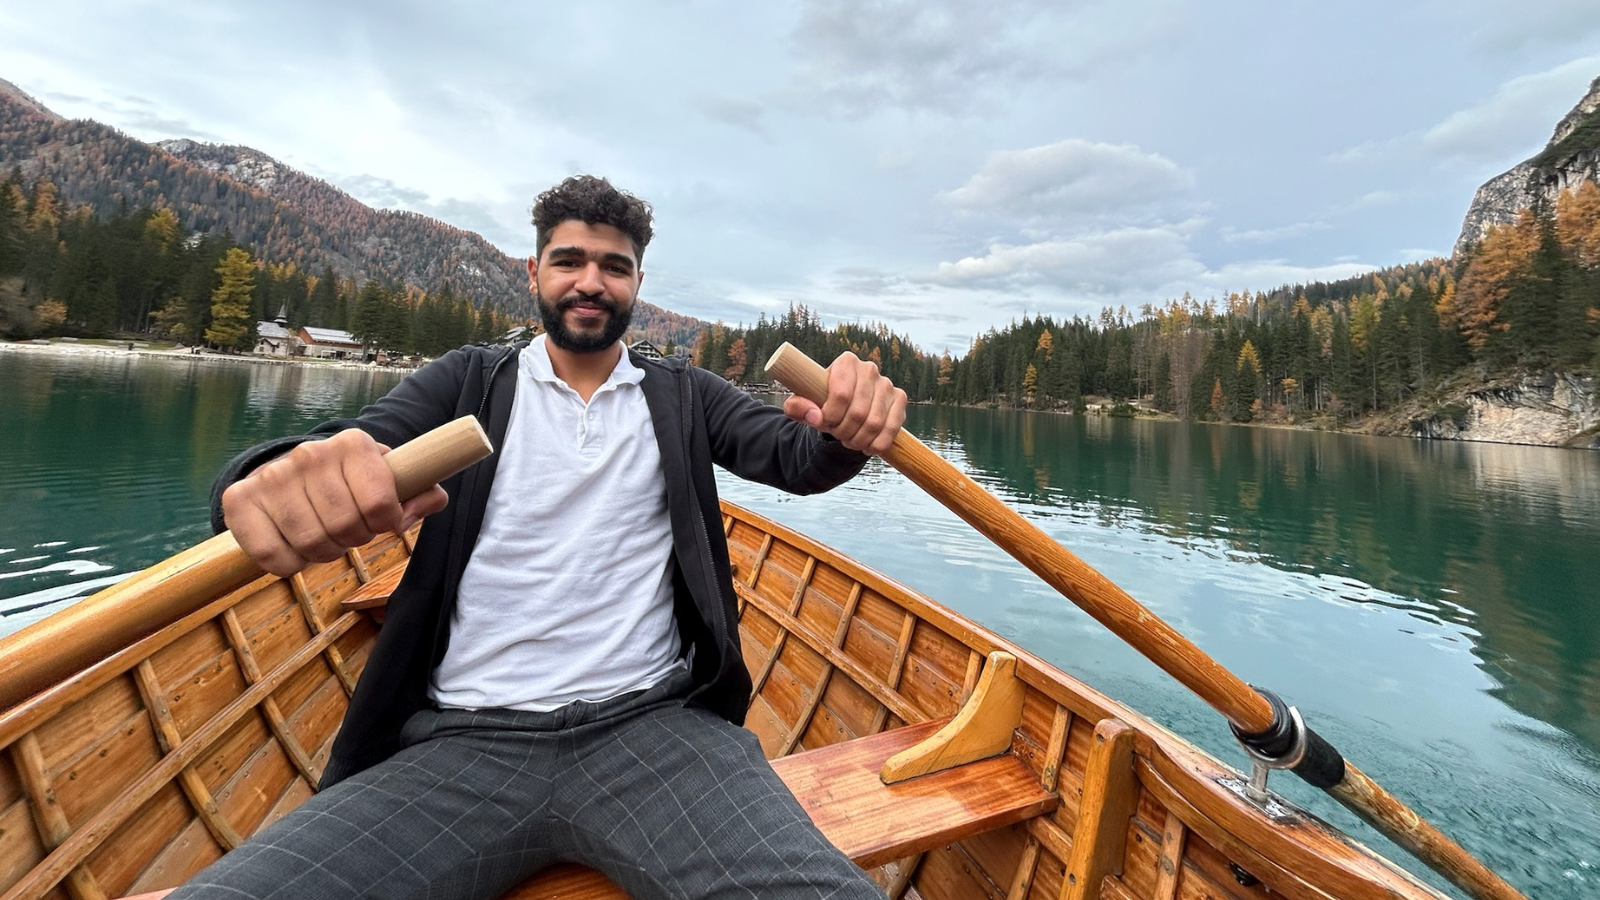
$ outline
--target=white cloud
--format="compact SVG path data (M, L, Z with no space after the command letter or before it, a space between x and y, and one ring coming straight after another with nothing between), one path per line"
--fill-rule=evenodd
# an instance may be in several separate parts
M966 184L941 195L948 202L961 208L1000 212L1017 216L1053 216L1096 215L1133 209L1180 196L1193 186L1193 175L1162 155L1144 152L1134 145L1100 143L1074 138L1032 148L994 152Z
M1152 288L1199 272L1199 268L1188 248L1186 236L1175 226L1151 227L1129 227L1068 238L1059 238L1022 245L992 244L983 255L967 257L955 262L941 262L929 279L939 284L996 288L1046 284L1076 292L1098 295L1114 295L1140 287Z
M1285 240L1328 229L1333 226L1321 221L1307 221L1294 223L1274 228L1240 230L1229 227L1222 228L1220 232L1223 240L1230 244L1264 244Z
M1089 78L1107 58L1127 62L1176 29L1183 4L1174 0L991 0L985 4L959 0L803 0L800 15L790 37L800 62L788 100L796 105L859 115L878 113L885 107L953 113L985 112L984 100L1047 79L1057 82Z
M1600 54L1574 60L1542 72L1512 78L1501 85L1492 97L1477 106L1455 112L1421 134L1419 141L1424 153L1437 158L1459 158L1474 161L1500 161L1512 157L1527 155L1548 140L1553 124L1583 96L1591 79L1600 73Z

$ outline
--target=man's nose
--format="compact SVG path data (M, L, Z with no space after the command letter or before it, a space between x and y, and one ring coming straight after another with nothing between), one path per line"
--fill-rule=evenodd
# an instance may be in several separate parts
M600 293L603 289L603 282L600 276L600 269L598 263L591 263L584 266L580 272L578 281L575 287L579 291L585 293Z

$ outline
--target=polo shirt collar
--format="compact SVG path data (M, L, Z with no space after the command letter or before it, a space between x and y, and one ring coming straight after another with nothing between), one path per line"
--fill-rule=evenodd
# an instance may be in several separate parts
M534 339L524 351L525 369L534 380L567 386L554 372L547 346L548 334L541 334ZM645 377L644 371L632 364L625 345L618 361L600 390L613 389L622 384L639 384Z

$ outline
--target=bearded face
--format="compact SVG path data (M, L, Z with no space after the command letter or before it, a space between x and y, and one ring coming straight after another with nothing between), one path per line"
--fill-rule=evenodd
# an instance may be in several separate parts
M552 304L541 295L535 295L543 327L551 342L561 349L576 353L594 353L607 349L623 337L631 323L632 307L620 308L619 304L604 298L573 293Z

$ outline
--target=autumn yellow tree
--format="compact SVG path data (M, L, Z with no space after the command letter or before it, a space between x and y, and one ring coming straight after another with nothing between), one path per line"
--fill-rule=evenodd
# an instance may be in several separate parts
M1042 354L1044 360L1048 362L1052 359L1054 342L1050 329L1046 328L1041 333L1036 344L1036 352Z
M1600 185L1586 180L1578 188L1563 193L1558 200L1556 214L1556 233L1562 248L1581 266L1592 267L1600 264Z
M1038 380L1038 374L1034 365L1030 363L1027 366L1023 376L1022 385L1023 395L1026 405L1033 406L1037 392Z
M1253 411L1257 409L1256 404L1259 395L1258 382L1260 378L1261 366L1259 354L1252 342L1247 339L1243 344L1236 359L1236 372L1234 380L1235 406L1236 416L1245 421L1249 420Z
M729 347L727 351L727 357L728 363L723 375L729 380L736 382L742 381L746 369L748 353L746 343L743 337L738 337Z
M1458 328L1474 351L1482 352L1493 332L1508 330L1509 326L1500 315L1501 306L1515 278L1539 247L1539 223L1532 210L1523 210L1515 224L1492 228L1479 245L1452 292L1441 299L1438 309L1441 320Z
M224 348L240 348L249 331L249 308L254 286L255 267L249 252L241 247L229 249L216 270L222 280L211 296L211 324L205 331L205 340Z

